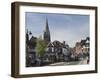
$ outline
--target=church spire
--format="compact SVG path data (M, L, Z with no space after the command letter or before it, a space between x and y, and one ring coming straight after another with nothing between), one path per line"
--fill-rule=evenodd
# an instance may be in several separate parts
M46 43L47 44L51 41L50 38L50 34L48 22L47 17L46 20L46 25L44 33L44 40Z
M48 33L49 30L48 21L46 17L46 29L45 29Z

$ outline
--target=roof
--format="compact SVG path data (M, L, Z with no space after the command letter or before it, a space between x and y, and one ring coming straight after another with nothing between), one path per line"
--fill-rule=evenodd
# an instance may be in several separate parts
M37 39L36 37L32 36L30 39L30 41L33 41Z
M81 40L80 44L81 42L81 46L86 45L84 44L89 43L89 39L90 40L88 36L85 40Z
M51 42L46 46L49 47L54 47L54 46Z
M51 42L46 46L51 47L58 47L56 48L60 47L64 47L68 46L64 44L59 41L55 40L56 41Z

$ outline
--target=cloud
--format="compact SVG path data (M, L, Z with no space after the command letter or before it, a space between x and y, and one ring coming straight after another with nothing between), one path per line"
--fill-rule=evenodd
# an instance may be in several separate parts
M26 13L26 29L27 27L29 31L30 30L33 34L33 36L39 37L37 36L43 35L43 32L45 28L46 24L46 17L48 20L48 22L51 35L51 39L52 41L57 40L62 41L60 42L65 41L67 42L65 43L67 43L72 47L74 46L76 42L82 40L80 39L85 39L88 35L89 37L89 16L87 15L79 15L65 14L67 15L63 14L49 14L43 13L45 14L37 13L32 13L28 12L30 13Z
M65 28L60 28L59 30L59 28L55 30L51 30L51 37L52 41L57 40L62 41L60 42L65 41L66 41L67 44L69 44L69 46L74 47L76 42L78 42L82 39L85 39L88 35L89 37L89 26L86 24L83 25L79 28L69 28L71 29Z

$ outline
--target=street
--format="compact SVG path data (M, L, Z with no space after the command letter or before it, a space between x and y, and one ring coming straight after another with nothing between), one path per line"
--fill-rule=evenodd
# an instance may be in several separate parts
M61 62L50 64L48 65L51 66L58 66L71 65L76 65L87 64L87 58L84 59L80 61L76 61L66 62Z

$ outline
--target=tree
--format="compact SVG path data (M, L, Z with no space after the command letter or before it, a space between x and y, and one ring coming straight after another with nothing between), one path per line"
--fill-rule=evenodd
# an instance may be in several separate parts
M28 46L29 40L29 36L28 31L27 29L26 36L26 43Z
M37 40L36 48L36 52L41 58L45 52L46 45L44 41L45 40L40 39L42 38L40 36Z
M30 40L29 41L30 48L35 49L37 41L37 38L33 36L32 36Z

